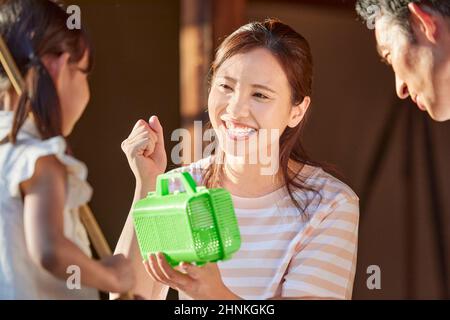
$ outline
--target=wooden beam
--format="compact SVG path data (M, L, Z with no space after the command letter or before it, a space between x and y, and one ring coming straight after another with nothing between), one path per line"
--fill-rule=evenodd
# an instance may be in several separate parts
M182 163L186 164L198 160L202 157L201 143L194 144L194 140L203 138L193 134L202 134L194 129L194 121L201 120L203 125L209 120L206 112L208 95L208 73L214 54L214 50L224 38L246 22L246 0L181 0L180 47L180 91L181 104L180 109L182 122L181 127L189 131L191 139L190 147L187 140L183 145Z
M247 13L246 15L247 0L214 0L212 10L213 8L213 29L214 49L224 40L224 38L243 25L247 22Z
M276 2L278 3L304 4L322 6L326 6L336 8L346 9L350 9L354 10L355 6L356 0L277 0ZM275 3L275 2L274 0L250 0L248 1L257 2L268 2Z
M198 160L202 157L198 152L194 153L194 139L199 139L199 137L194 137L194 120L201 120L207 105L207 76L213 53L212 44L212 12L210 0L181 0L180 47L180 97L181 103L180 110L181 114L182 128L186 129L190 132L191 142L190 147L184 140L183 149L182 162L185 164Z

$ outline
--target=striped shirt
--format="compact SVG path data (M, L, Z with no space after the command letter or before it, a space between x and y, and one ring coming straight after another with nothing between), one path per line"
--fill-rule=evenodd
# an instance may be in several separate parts
M311 166L304 166L301 174L307 185L316 191L297 190L293 194L301 204L307 204L305 212L308 218L304 219L292 202L285 188L280 189L264 196L256 198L244 198L231 195L241 234L241 249L233 255L231 260L219 262L218 266L224 283L234 293L244 299L256 300L290 298L337 299L351 299L356 266L358 225L359 221L359 200L356 194L346 185L320 168ZM203 171L208 163L208 158L173 171L188 171L200 185ZM190 299L189 297L180 292L180 299ZM172 188L178 187L172 183Z

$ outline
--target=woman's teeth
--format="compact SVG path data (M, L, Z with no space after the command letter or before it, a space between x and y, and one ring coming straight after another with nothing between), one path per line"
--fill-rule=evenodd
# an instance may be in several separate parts
M246 130L240 129L227 129L227 130L231 135L235 136L244 137L249 135L257 131L253 129Z
M232 124L228 123L226 123L226 129L229 134L233 136L240 137L245 137L250 135L256 132L256 129L248 127L237 127Z

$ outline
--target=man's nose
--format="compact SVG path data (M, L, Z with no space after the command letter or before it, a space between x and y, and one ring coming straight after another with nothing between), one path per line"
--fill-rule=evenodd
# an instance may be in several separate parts
M409 92L407 84L397 76L396 77L396 88L397 94L400 99L405 99L409 97Z

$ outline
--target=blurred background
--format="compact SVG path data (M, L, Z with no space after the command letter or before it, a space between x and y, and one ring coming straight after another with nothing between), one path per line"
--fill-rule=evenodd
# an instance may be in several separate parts
M90 80L92 95L90 105L69 140L78 158L86 162L89 168L89 180L95 190L91 205L111 247L115 246L129 210L134 190L134 181L120 146L138 119L147 119L154 114L159 116L165 131L166 147L169 152L176 143L169 140L173 129L182 128L192 130L193 120L206 120L207 74L216 47L224 37L246 22L272 17L281 19L309 40L315 62L315 78L313 102L304 137L306 146L313 158L335 165L342 174L344 182L351 186L361 198L361 216L359 234L358 264L353 299L449 299L450 225L450 124L433 123L410 102L401 102L396 98L393 72L382 63L376 53L373 32L355 16L354 1L338 0L140 0L74 0L66 3L81 5L82 22L88 29L95 47L95 68ZM369 290L366 283L369 275L366 268L375 264L381 268L381 290ZM176 299L176 292L171 291L168 299Z

